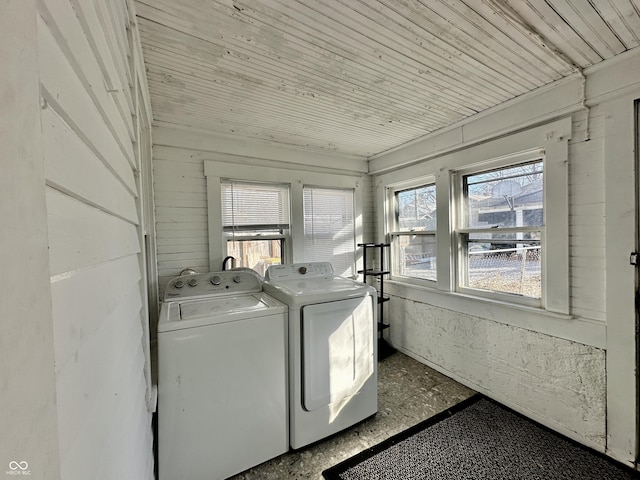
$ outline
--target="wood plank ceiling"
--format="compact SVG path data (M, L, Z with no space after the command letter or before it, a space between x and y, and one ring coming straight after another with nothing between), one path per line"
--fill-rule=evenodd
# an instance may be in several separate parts
M151 96L155 124L186 127L234 139L256 139L342 155L366 157L380 153L567 76L640 45L640 0L137 0L136 5Z

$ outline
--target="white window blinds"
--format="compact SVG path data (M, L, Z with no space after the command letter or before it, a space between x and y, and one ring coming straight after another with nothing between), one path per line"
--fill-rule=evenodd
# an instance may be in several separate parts
M223 228L226 233L252 233L281 231L289 228L289 185L279 184L245 183L223 180L221 184L222 218Z
M355 276L355 234L354 211L354 191L350 189L335 189L305 186L303 190L304 216L304 255L305 261L330 261L336 274L343 276Z

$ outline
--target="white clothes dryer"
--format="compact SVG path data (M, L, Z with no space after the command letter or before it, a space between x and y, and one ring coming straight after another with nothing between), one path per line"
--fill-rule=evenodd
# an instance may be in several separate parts
M373 287L345 278L335 276L329 262L317 262L272 266L267 268L263 290L289 306L289 435L291 448L298 449L352 426L377 413L377 354L376 327L377 323L376 292Z
M158 326L158 470L160 480L205 480L224 479L288 451L287 368L287 307L263 292L261 280L256 274L238 271L227 271L176 277L167 286Z

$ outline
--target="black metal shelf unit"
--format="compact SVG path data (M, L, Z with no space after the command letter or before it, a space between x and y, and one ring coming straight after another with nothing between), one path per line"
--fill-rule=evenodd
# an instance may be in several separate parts
M366 283L368 276L377 278L378 282L377 292L378 292L377 300L378 306L378 359L382 360L396 351L386 342L383 334L384 330L390 327L390 324L384 321L384 311L383 304L389 300L389 297L384 295L384 278L391 272L385 269L385 260L388 256L388 249L391 244L379 243L362 243L357 246L363 248L363 270L359 270L358 273L363 275L363 283ZM378 249L379 269L368 268L368 258L367 251L373 249Z

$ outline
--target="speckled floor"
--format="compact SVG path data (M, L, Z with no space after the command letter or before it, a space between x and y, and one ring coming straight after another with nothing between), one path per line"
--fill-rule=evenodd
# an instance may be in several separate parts
M375 417L317 444L294 452L289 452L231 478L235 480L295 480L322 479L322 471L402 431L471 396L475 392L398 351L379 363L378 380L379 409Z

